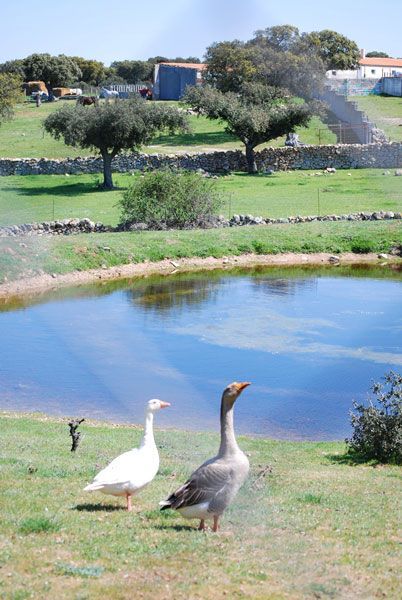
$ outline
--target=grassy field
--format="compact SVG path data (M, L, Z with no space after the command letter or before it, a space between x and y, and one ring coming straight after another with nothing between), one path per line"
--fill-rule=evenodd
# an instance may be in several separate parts
M154 262L165 258L176 259L187 257L221 257L249 253L260 254L328 252L332 253L349 252L363 253L367 252L388 253L393 246L402 244L402 225L400 221L380 221L376 222L341 222L307 223L295 225L285 225L255 226L206 230L89 234L69 236L36 236L20 238L0 238L0 282L9 281L44 273L64 273L148 261Z
M354 96L348 99L357 102L359 108L367 114L370 120L374 122L377 126L384 131L391 141L395 141L402 142L402 98L370 95L368 96Z
M308 598L399 598L398 495L400 467L354 464L346 455L343 443L287 442L241 437L238 442L249 455L251 476L222 520L222 531L216 535L196 531L194 522L184 520L176 513L158 511L158 501L182 482L192 469L215 451L219 438L214 434L156 430L156 438L161 457L161 469L154 482L135 499L132 514L123 510L124 501L99 494L89 495L81 490L100 467L118 454L136 445L142 433L137 428L85 422L81 427L84 437L76 455L69 451L67 419L2 415L1 457L0 594L3 599L48 598L102 599L107 598L158 598L192 599L251 598L269 600Z
M402 193L401 178L391 174L385 175L382 169L364 169L347 171L338 171L334 174L316 175L310 171L279 172L271 176L263 175L251 176L241 173L220 177L216 182L225 202L220 212L226 216L243 213L275 218L294 215L341 214L359 211L390 210L402 212ZM122 191L102 192L97 187L101 175L59 176L36 176L13 176L0 178L0 225L77 217L86 217L109 224L116 225L119 219L117 203ZM127 187L137 175L115 174L115 183L122 188Z
M395 222L367 222L319 223L210 230L95 234L66 237L27 237L23 239L0 238L0 282L41 273L65 273L98 267L174 258L237 255L244 253L317 252L388 252L392 245L402 244L402 224ZM226 200L221 212L228 216L239 213L276 217L283 217L299 214L340 214L364 210L387 210L402 211L402 199L399 178L392 175L383 175L383 170L355 170L350 172L342 171L329 175L313 176L308 172L279 173L272 176L235 174L217 179L217 184ZM96 185L97 176L23 176L0 178L0 225L75 217L87 217L114 225L119 221L117 202L121 191L101 192ZM134 179L132 175L116 175L116 182L124 188Z
M42 127L42 122L49 113L59 108L62 103L43 103L39 109L34 103L26 102L17 106L14 119L8 122L3 123L0 129L0 157L7 157L60 158L93 155L91 151L65 146L63 142L54 140L49 134L45 133ZM160 136L154 140L151 146L144 148L145 152L171 153L181 151L200 151L217 149L219 150L243 148L242 144L224 131L223 124L209 120L204 117L189 116L192 133L173 136L167 135ZM314 116L308 128L298 130L300 137L305 143L313 144L336 143L336 137L320 119ZM268 145L283 146L285 138L279 138Z

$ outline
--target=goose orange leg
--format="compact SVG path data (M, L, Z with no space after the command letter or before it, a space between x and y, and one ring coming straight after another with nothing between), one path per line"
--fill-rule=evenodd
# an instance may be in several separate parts
M198 529L198 530L203 531L205 530L205 520L203 519L201 519L200 522Z
M132 510L131 498L131 494L126 494L127 504L127 511L131 512Z
M216 516L216 514L213 518L213 526L212 530L213 532L217 532L219 529L219 525L218 520L219 522L219 516Z

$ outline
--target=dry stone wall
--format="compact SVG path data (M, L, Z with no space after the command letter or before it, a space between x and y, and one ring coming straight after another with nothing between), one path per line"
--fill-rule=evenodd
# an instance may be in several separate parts
M381 144L310 146L295 148L286 147L280 148L268 148L256 153L256 161L260 171L271 170L280 171L287 170L310 169L314 170L330 167L338 169L346 169L374 167L387 169L402 167L402 143L379 143ZM122 173L138 170L156 169L167 166L192 170L202 169L210 173L219 173L231 171L247 171L247 165L245 155L241 150L220 152L167 154L148 154L136 153L120 155L113 160L113 171ZM101 158L89 157L88 158L56 159L0 159L0 176L46 174L94 174L103 172Z
M115 227L105 225L101 222L96 223L87 218L82 219L72 218L63 220L38 222L16 225L0 226L0 237L30 236L37 235L70 235L86 233L97 233L127 231L141 231L153 228L144 223L125 224ZM200 227L205 229L210 228L232 227L250 225L267 225L307 223L317 221L365 221L398 220L402 219L402 213L390 211L377 211L375 212L362 212L339 215L326 215L292 216L284 218L266 218L259 216L236 214L229 219L221 215L209 219Z

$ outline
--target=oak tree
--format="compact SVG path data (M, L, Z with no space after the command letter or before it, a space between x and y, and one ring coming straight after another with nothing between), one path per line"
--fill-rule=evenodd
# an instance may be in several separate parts
M225 93L209 86L188 88L183 100L199 112L201 112L211 119L218 119L226 124L226 131L244 143L248 169L248 173L257 173L255 149L258 145L294 131L297 126L306 126L311 116L310 109L306 104L302 104L288 97L282 89L261 84L247 84L241 88L239 93L229 92Z
M111 104L103 104L93 107L76 106L72 107L65 106L48 116L44 122L44 129L57 139L63 139L66 144L71 146L92 149L99 152L103 160L103 189L113 189L112 170L112 161L115 156L124 150L139 150L141 146L149 142L158 134L165 131L172 133L178 130L185 132L188 128L187 117L175 107L158 105L134 98L129 100L121 100Z

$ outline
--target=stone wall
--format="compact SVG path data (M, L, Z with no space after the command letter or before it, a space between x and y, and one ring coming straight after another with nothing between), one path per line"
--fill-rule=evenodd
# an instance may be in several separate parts
M62 220L38 222L16 225L0 226L0 238L5 237L44 235L70 235L88 233L97 233L127 231L143 231L152 228L143 223L136 223L113 227L105 225L101 222L96 223L87 218L82 219L72 218ZM236 214L229 219L221 215L212 218L205 222L201 228L211 228L232 227L250 225L262 225L293 224L313 222L342 221L364 221L397 220L402 219L402 213L390 211L377 211L375 212L363 212L337 215L333 214L329 215L292 216L284 218L266 218L259 216Z
M256 153L258 169L262 171L271 169L280 171L287 170L309 169L314 170L332 167L339 169L346 169L374 167L387 169L402 167L402 143L382 143L384 144L311 146L296 148L268 148ZM231 171L247 171L246 157L241 150L234 151L199 153L185 153L172 155L156 154L140 154L136 153L117 156L113 162L113 171L118 172L127 172L138 170L154 169L168 166L191 170L202 169L211 173L219 173ZM69 159L0 159L0 176L15 175L58 174L94 174L102 172L102 162L100 158L89 157Z

